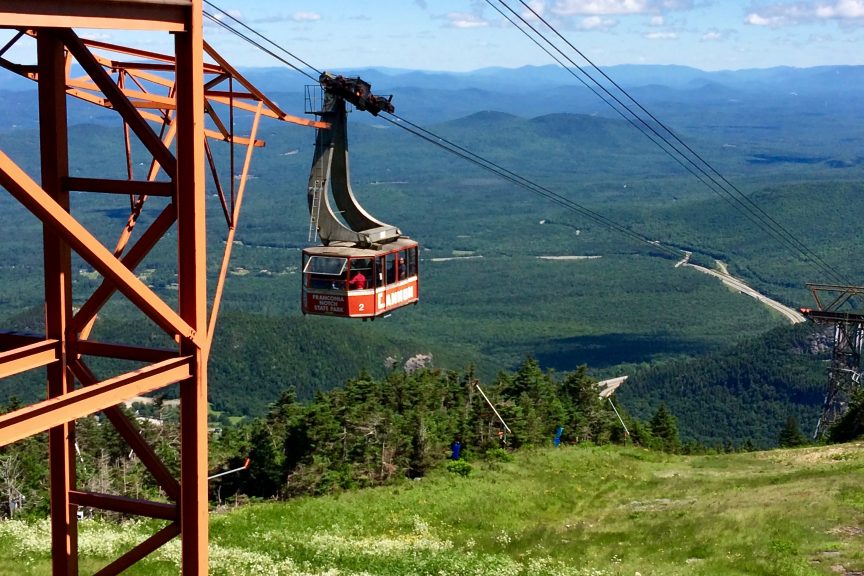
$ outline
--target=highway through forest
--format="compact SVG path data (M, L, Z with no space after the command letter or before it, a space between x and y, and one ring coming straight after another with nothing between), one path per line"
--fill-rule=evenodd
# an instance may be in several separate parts
M676 264L676 267L685 266L693 268L703 273L719 278L723 283L732 288L737 290L741 293L756 299L785 317L793 324L801 323L805 321L804 316L798 311L782 304L762 294L748 285L743 281L732 276L729 272L725 264L719 261L717 263L720 270L715 270L689 263L689 253L684 259Z

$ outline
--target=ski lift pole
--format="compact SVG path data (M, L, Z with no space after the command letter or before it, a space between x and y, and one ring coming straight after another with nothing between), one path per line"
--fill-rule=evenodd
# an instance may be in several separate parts
M617 389L630 377L626 375L624 376L618 377L602 381L596 384L601 388L599 394L599 398L608 400L614 411L625 432L625 437L629 438L630 434L621 416L612 400L612 396Z
M629 430L627 429L626 425L623 420L613 402L611 396L608 399L615 413L623 427L625 432L625 436L629 438L630 436Z
M245 461L243 466L238 468L219 473L208 477L208 481L213 479L244 470L248 469L250 464L250 460L248 457Z
M475 383L475 386L494 413L498 419L505 428L507 432L512 434L512 431L501 416L495 407L491 402L482 389L478 383Z

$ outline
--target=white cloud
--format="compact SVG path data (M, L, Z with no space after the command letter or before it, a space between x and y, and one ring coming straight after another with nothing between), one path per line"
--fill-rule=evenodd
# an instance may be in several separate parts
M312 22L317 21L321 19L321 15L315 12L299 11L292 14L292 20L296 22Z
M791 8L787 10L770 10L760 13L751 13L746 16L745 21L747 24L774 28L788 26L797 24L808 18L799 10Z
M649 40L673 40L678 38L678 34L675 32L652 32L645 34L645 38Z
M579 25L580 30L608 30L618 25L618 21L610 18L603 18L599 16L590 16L582 19Z
M556 0L551 10L554 14L561 16L620 15L647 14L657 14L669 11L691 10L694 6L693 0Z
M222 10L216 11L213 15L216 20L223 21L229 20L232 18L238 20L243 20L242 15L240 11L236 9L229 9L227 10ZM227 18L230 16L231 18Z
M485 27L489 27L489 22L486 20L474 14L461 12L452 12L447 14L447 18L451 27L463 29L469 29Z
M817 17L825 19L841 19L845 20L852 19L864 19L864 0L838 0L838 1L826 3L822 2L818 3L815 10Z
M665 20L663 16L653 16L650 20L650 25L656 27L662 26L665 24Z
M782 18L778 17L766 17L756 13L750 13L745 18L745 23L756 26L780 26L783 22Z
M707 42L720 41L725 39L726 35L718 30L710 30L703 34L700 41Z
M319 21L321 18L320 14L306 11L299 11L292 14L284 12L264 13L260 13L254 17L240 18L239 15L231 14L239 20L243 20L252 25L265 24L265 25L288 22L297 23Z
M689 10L693 8L694 4L692 0L664 0L656 4L658 8L665 10L673 11L678 11Z
M529 0L527 3L529 9L523 10L521 16L527 20L537 20L535 13L541 17L544 17L546 6L545 0Z
M559 16L588 15L618 15L647 13L653 9L652 3L647 0L557 0L551 11Z
M777 3L765 6L748 14L745 19L745 23L757 26L777 27L788 26L811 22L815 20L835 20L847 23L859 23L864 24L864 0L825 0L813 2L799 2L792 4L781 4Z
M104 32L98 31L89 31L81 34L81 38L88 40L97 41L107 42L112 40L112 36Z
M816 44L829 43L835 41L834 35L828 34L812 34L808 36L808 43Z
M543 0L528 0L527 4L533 11L542 16L545 12L545 8L546 2Z

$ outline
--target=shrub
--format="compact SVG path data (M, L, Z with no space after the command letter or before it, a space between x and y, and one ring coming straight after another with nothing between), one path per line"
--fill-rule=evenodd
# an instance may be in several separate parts
M448 462L446 467L448 472L464 477L468 477L472 469L471 464L463 460L452 460Z
M499 462L512 462L514 458L512 454L506 450L500 447L496 447L488 450L485 454L485 458L490 461Z

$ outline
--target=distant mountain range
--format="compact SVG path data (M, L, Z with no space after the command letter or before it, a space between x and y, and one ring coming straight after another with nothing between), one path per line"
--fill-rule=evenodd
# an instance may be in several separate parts
M422 122L452 120L480 111L493 110L529 117L562 112L616 116L615 112L579 79L591 83L579 69L572 74L556 65L515 68L486 68L470 72L437 72L384 68L368 68L333 71L347 75L359 75L372 84L375 93L393 95L398 114ZM864 90L864 66L828 66L808 68L783 67L729 71L706 71L684 66L621 65L605 68L602 72L588 68L582 69L605 86L614 88L609 78L632 94L642 104L700 106L711 103L746 102L756 105L777 100L802 99L805 108L821 105L848 107L856 105ZM287 110L297 113L303 108L304 86L313 83L310 78L287 68L250 68L241 70L254 84L278 101ZM35 126L36 103L30 94L36 88L32 82L10 73L1 73L0 90L4 104L0 112L0 129ZM104 119L114 119L114 113L72 103L72 123L99 122ZM371 121L364 115L358 115L351 121Z
M333 71L344 75L359 75L380 91L414 88L454 91L471 90L534 92L565 86L582 86L583 72L605 83L604 74L625 88L663 86L679 89L697 89L707 85L723 85L737 90L752 91L785 89L805 93L839 91L859 91L864 89L864 66L827 66L807 68L780 67L760 69L705 71L690 67L671 65L621 65L604 68L602 72L588 67L573 70L575 75L557 65L513 68L485 68L470 72L436 72L383 68L368 68ZM309 79L293 71L282 68L255 68L243 70L244 74L264 88L280 91L294 91L309 83Z

